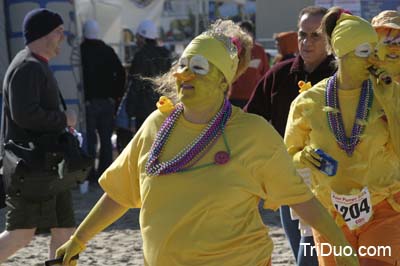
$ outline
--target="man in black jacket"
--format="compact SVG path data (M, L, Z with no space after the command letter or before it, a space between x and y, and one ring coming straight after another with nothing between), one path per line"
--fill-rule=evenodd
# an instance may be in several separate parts
M103 172L112 162L112 147L111 138L114 127L114 114L116 101L123 96L125 80L125 71L118 57L112 48L99 39L99 27L95 20L89 19L84 23L83 30L84 40L80 46L81 50L84 90L85 94L87 133L87 142L88 154L95 159L96 155L97 137L96 131L98 133L100 141L99 164L97 170L93 169L90 173L88 179L96 183L98 178Z
M126 106L126 110L131 122L130 127L132 131L128 136L119 136L119 141L123 147L129 142L132 136L140 127L144 121L156 108L156 103L158 100L159 96L154 90L152 83L145 78L152 78L165 73L171 68L171 60L170 53L166 48L158 46L157 42L158 34L156 25L151 20L144 20L138 26L136 34L136 42L139 49L136 53L130 67L128 85L128 92ZM122 138L126 140L121 140Z
M60 109L59 87L48 65L48 60L56 56L60 51L61 44L64 39L64 32L63 21L60 15L46 9L34 9L25 16L23 27L26 48L20 51L14 58L7 70L3 85L3 103L1 137L2 144L11 141L27 149L31 147L39 137L45 134L57 134L69 126L76 126L76 114L70 110L65 112ZM6 203L8 207L6 218L6 230L0 234L0 264L15 252L29 243L37 228L51 228L51 237L49 257L53 258L56 250L60 244L66 241L74 230L75 225L71 194L68 190L46 199L32 198L26 198L11 185L7 193ZM3 168L10 168L10 164L3 159ZM45 173L32 170L37 176L43 176Z

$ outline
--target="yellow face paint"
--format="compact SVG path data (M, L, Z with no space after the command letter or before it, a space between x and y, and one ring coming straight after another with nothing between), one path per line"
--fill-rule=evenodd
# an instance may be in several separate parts
M185 56L180 59L177 71L174 75L176 78L176 86L178 98L186 107L194 107L200 109L206 108L209 106L219 106L223 100L225 91L227 88L224 75L212 63L208 62L207 71L204 62L200 63L203 60L199 60L199 55L192 56Z
M356 83L361 83L369 77L369 73L368 68L372 65L369 58L373 56L372 52L370 56L366 57L361 57L357 55L355 51L353 51L344 56L340 58L341 62L341 73L345 73L347 77L351 77L355 84ZM372 44L372 47L374 47L374 44Z
M376 57L373 62L376 66L385 70L392 76L399 80L400 72L400 29L382 28L378 28L377 30L379 41L379 46L383 56Z

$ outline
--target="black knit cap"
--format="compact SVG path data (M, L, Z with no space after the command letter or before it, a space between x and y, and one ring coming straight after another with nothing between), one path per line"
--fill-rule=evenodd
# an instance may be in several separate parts
M28 13L26 15L23 22L23 33L25 40L26 45L48 34L52 31L59 26L63 24L63 21L60 15L47 9L41 8L32 10Z

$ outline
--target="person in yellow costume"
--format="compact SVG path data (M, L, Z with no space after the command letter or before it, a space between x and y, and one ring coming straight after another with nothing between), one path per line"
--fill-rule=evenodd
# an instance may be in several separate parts
M375 266L399 265L400 235L400 160L400 116L399 90L395 88L395 82L388 84L384 82L389 75L371 63L383 58L384 53L378 49L374 55L378 37L373 27L366 21L359 17L348 14L338 7L333 7L323 18L322 27L338 60L338 72L333 76L322 81L300 95L292 102L284 140L297 168L310 168L313 193L331 213L353 247L358 250L360 264ZM334 265L334 256L319 256L319 266ZM314 238L317 246L321 246L327 240L314 230ZM386 252L375 252L380 246L389 247ZM337 168L331 159L337 160Z
M166 76L163 89L170 92L170 98L162 97L158 104L158 109L150 115L133 139L118 158L102 175L99 182L105 193L78 228L70 240L57 250L57 257L64 257L63 265L74 265L71 257L83 251L87 242L96 234L123 215L130 208L141 208L140 221L143 243L144 265L163 266L198 265L217 266L270 265L273 243L260 217L258 206L260 199L265 199L264 207L275 209L284 204L289 205L307 222L321 232L333 245L343 247L349 245L334 221L297 174L279 134L259 116L248 114L230 104L225 95L228 87L247 66L251 49L251 38L231 21L219 20L206 32L194 38L184 51L179 61ZM337 265L358 265L357 258L353 256L338 256ZM174 90L167 84L174 80ZM169 99L176 99L176 105Z
M393 10L385 10L380 13L372 19L371 23L374 28L378 34L379 43L385 51L385 55L382 60L377 62L377 65L386 70L388 74L392 75L395 81L400 82L400 12Z

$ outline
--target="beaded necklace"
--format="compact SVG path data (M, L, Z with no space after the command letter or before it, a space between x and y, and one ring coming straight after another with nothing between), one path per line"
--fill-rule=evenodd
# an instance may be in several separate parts
M231 114L232 110L230 102L225 99L222 107L209 123L206 128L203 129L199 136L198 136L172 159L164 162L159 162L160 156L179 117L183 111L183 104L177 104L175 110L166 118L157 134L154 142L151 148L148 160L145 167L147 174L154 176L185 171L192 166L204 156L207 152L216 142L223 132L226 124Z
M337 78L337 74L333 74L335 75L328 80L325 95L326 105L336 111L328 111L327 114L328 123L330 128L333 133L340 148L346 152L348 156L351 156L356 146L360 141L360 136L365 128L365 123L360 123L357 121L367 121L373 100L373 93L372 84L369 79L364 81L362 85L361 93L351 134L349 138L346 135L342 116L338 99Z

